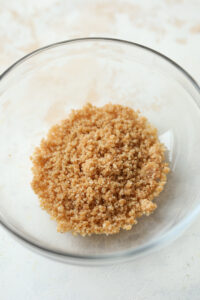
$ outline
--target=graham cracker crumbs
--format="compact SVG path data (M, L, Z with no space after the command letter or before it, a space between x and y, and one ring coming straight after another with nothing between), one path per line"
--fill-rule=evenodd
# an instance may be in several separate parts
M151 126L146 119L130 108L119 105L108 104L99 108L88 104L79 110L73 110L67 119L49 129L47 138L43 139L31 158L33 163L33 179L31 184L34 191L39 197L41 206L57 221L57 231L62 232L71 231L75 234L87 235L96 234L115 234L121 229L130 230L137 221L138 217L151 214L157 207L152 201L162 191L166 181L166 175L169 171L168 165L164 161L164 146L159 142L156 129Z

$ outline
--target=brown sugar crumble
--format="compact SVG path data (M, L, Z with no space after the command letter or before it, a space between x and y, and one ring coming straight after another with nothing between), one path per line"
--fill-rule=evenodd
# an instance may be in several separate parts
M43 139L31 158L33 163L33 179L31 184L34 191L39 197L41 206L57 221L57 231L62 232L71 231L75 234L87 235L96 234L115 234L121 229L130 230L137 221L138 217L151 214L157 207L152 201L162 191L166 181L166 175L169 171L168 165L164 160L165 147L158 141L157 130L148 123L147 119L132 109L119 105L108 104L102 107L96 107L88 104L79 110L73 110L67 119L49 129L47 138Z

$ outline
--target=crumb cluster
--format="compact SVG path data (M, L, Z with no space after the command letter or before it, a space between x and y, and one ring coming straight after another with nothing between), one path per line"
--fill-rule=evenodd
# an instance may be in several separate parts
M149 124L146 118L130 108L119 105L108 104L102 107L96 107L88 104L81 109L72 111L69 118L51 128L46 139L43 139L31 158L33 163L33 179L31 184L33 189L40 199L41 207L46 210L57 223L57 231L62 232L71 231L82 235L99 234L113 234L118 232L121 228L129 230L137 223L137 218L143 215L148 215L156 209L156 204L151 201L160 194L166 182L166 175L170 170L164 160L164 146L159 142L156 129Z

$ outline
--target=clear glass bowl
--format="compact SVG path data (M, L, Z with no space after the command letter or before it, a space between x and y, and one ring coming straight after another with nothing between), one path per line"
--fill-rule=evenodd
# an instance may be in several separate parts
M0 136L1 140L0 155L1 176L0 181L0 223L20 241L39 253L63 262L75 264L99 265L107 263L112 263L131 259L157 248L176 238L200 211L200 112L199 108L200 102L199 88L191 76L175 63L166 57L144 46L125 41L103 38L84 38L54 44L35 51L21 59L5 71L0 78ZM87 237L74 236L69 233L63 234L57 233L55 222L51 220L48 214L40 208L38 199L31 189L30 184L32 177L30 155L52 125L67 117L72 108L80 108L85 102L90 102L96 105L103 105L109 102L118 103L138 109L158 128L160 140L167 146L167 156L171 169L165 189L157 199L158 208L152 216L140 218L138 224L130 231L122 231L118 234L111 236L104 235Z

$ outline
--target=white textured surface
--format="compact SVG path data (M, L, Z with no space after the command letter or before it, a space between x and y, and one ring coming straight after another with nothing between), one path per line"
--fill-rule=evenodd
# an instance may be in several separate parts
M0 0L0 73L16 60L34 49L56 41L82 36L107 36L125 39L144 44L164 53L184 67L200 83L200 0L186 0L122 1L91 1L87 0L77 1L60 1L50 0L34 1L28 0L8 1ZM40 299L57 300L62 299L77 300L81 299L86 300L114 299L119 300L166 299L195 300L199 299L200 287L199 283L200 273L200 221L196 220L184 235L171 245L158 252L127 264L98 268L88 268L63 265L46 259L30 252L15 241L4 230L0 229L0 299L9 300L18 299Z

